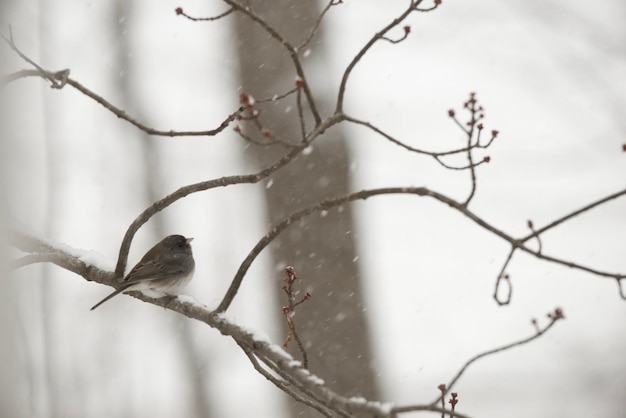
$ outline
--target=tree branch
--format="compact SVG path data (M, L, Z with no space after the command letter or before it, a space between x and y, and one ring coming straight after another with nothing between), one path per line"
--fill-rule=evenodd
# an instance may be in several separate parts
M250 8L242 5L234 0L222 0L226 3L249 18L256 23L272 37L282 45L288 53L294 66L298 76L302 81L303 87L311 113L317 126L322 123L322 119L317 107L306 76L298 55L298 49L294 46L272 26L259 15Z
M40 77L48 80L52 79L56 82L51 86L60 89L66 84L69 85L101 105L110 112L119 118L128 122L142 131L150 135L171 137L188 136L214 136L220 133L234 121L243 108L241 107L227 116L223 122L217 127L211 130L193 131L189 131L159 130L146 125L129 115L123 110L111 103L103 97L84 86L82 84L68 76L70 70L63 70L55 72L44 70L26 70L26 69L8 75L3 77L2 82L2 86L19 79L29 77ZM58 84L59 81L64 84Z
M270 176L270 175L289 163L308 146L311 142L325 131L340 121L340 118L332 117L326 120L310 133L306 140L293 148L286 153L277 161L273 164L254 174L229 176L184 186L167 196L156 202L144 210L130 225L125 234L120 248L117 265L115 271L117 277L123 276L127 261L128 253L133 237L142 225L146 223L152 216L179 200L191 194L219 187L224 187L236 184L254 184Z
M80 259L80 257L71 254L65 249L60 248L32 235L16 231L9 231L7 240L10 245L22 251L30 254L17 259L9 263L9 268L13 270L21 268L35 263L50 262L64 269L80 275L87 280L105 284L113 284L114 276L112 273L101 269Z
M484 229L492 233L510 243L514 247L538 258L558 264L588 272L599 276L620 279L626 277L623 273L610 273L569 261L543 254L524 245L523 242L509 235L500 229L492 225L468 209L466 205L442 194L423 187L391 187L385 188L364 190L340 197L332 198L321 201L304 209L295 212L279 221L268 233L261 238L243 261L235 275L228 290L215 312L223 312L228 309L239 289L246 273L252 263L265 247L278 235L293 223L309 215L330 209L343 204L376 196L391 194L406 194L431 197L451 207L464 215Z
M441 393L443 394L431 403L433 405L439 402L445 394L450 392L454 386L471 364L483 358L494 354L512 349L512 348L527 344L543 335L554 326L556 322L564 318L563 312L557 307L554 312L549 314L550 322L542 329L538 329L534 335L497 348L486 351L476 355L468 360L466 362L446 386L446 390Z
M352 72L355 67L376 42L382 39L386 34L390 30L401 23L403 21L418 7L422 0L412 0L410 6L399 16L374 35L372 37L361 49L350 62L344 71L339 87L335 113L343 113L344 100L347 83Z

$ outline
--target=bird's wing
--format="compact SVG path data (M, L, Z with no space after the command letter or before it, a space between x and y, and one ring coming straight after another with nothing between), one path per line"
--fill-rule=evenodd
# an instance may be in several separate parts
M170 277L176 274L183 273L182 267L176 267L171 264L167 264L160 261L150 261L148 262L140 263L133 268L126 277L124 281L125 283L130 285L138 282L150 280L149 281L162 279Z

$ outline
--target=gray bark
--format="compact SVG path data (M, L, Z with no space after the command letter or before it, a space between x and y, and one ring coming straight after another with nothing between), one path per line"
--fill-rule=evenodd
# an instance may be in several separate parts
M311 371L324 379L330 388L345 396L360 395L372 400L379 399L379 391L371 361L370 334L363 304L360 273L356 259L355 241L358 237L350 207L346 206L322 216L314 215L290 227L270 247L277 270L269 275L281 301L286 299L281 287L282 266L293 265L300 279L299 288L312 294L312 299L297 308L295 319L298 332L308 351ZM296 210L328 197L346 194L349 190L349 174L350 158L341 129L334 128L313 144L311 153L301 156L273 176L273 183L266 190L268 226ZM236 29L242 90L259 99L271 97L293 88L296 74L284 48L271 38L256 24L244 16L237 16ZM316 2L306 1L250 1L252 9L264 18L280 33L296 45L304 40L312 28L319 13ZM262 107L261 120L264 126L282 138L295 143L301 138L294 99L285 101ZM252 145L245 149L245 156L258 168L266 166L277 159L285 150L279 146L263 147ZM318 36L311 44L312 52L305 64L320 70L324 65L323 44ZM291 402L291 416L306 417L320 416L317 412ZM333 98L316 96L322 114L328 115L332 108L329 104ZM277 319L288 334L285 320L277 305ZM294 341L289 348L295 358L300 358ZM311 86L314 92L327 86L319 84ZM253 127L247 133L251 136L260 136ZM312 127L312 121L307 119L308 127Z

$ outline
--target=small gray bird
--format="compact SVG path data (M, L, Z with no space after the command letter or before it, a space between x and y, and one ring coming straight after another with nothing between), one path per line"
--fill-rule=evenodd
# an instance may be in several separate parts
M158 298L166 296L174 296L188 284L192 278L195 268L195 264L190 243L194 238L186 238L181 235L170 235L151 248L133 268L124 279L124 285L106 297L91 308L93 310L116 295L123 292L140 291L147 296Z

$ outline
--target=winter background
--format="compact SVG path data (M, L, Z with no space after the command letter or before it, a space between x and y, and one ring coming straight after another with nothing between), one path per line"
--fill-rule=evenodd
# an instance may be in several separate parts
M379 43L359 64L348 87L347 108L358 117L376 124L405 142L428 150L461 146L465 138L447 116L448 108L458 109L472 90L486 109L486 128L501 131L489 153L491 162L478 168L478 190L471 206L476 213L514 236L525 236L529 218L537 227L622 188L626 182L626 154L620 151L626 140L626 5L617 0L592 5L586 1L466 2L447 0L436 12L411 16L411 36L400 44ZM567 319L534 343L486 358L471 367L458 384L459 410L475 417L626 417L626 302L618 297L616 282L517 254L508 269L514 284L512 305L500 308L492 299L495 278L509 252L509 245L437 202L406 196L383 196L352 205L357 217L358 259L365 277L367 315L373 328L375 361L385 400L405 404L429 402L437 396L436 385L447 381L474 354L532 334L531 317L546 322L545 314L559 305ZM53 266L34 265L2 278L0 297L0 415L8 417L171 417L189 415L191 385L205 385L215 417L283 417L280 393L255 371L233 342L204 326L122 295L92 313L88 309L111 290ZM126 227L150 202L192 182L251 171L239 158L241 140L230 128L217 137L149 138L155 143L153 160L143 160L145 142L139 131L73 89L52 90L41 78L23 79L2 88L2 221L78 249L96 251L95 259L112 269ZM239 87L229 20L196 24L174 14L177 5L198 16L219 14L225 7L217 1L132 1L121 19L115 10L122 3L72 0L4 3L1 31L6 37L10 23L17 46L47 70L71 69L72 77L155 129L198 130L216 127L236 107ZM147 226L138 233L129 254L131 266L160 237L176 232L195 238L196 277L185 293L215 308L243 258L265 232L262 193L266 183L213 190L189 196L158 215L162 231ZM387 186L426 186L459 199L467 195L469 174L446 171L431 161L409 153L366 130L351 125L349 133L353 190ZM608 271L626 271L626 198L610 202L543 235L544 252ZM349 1L330 10L323 26L330 53L327 74L312 74L320 88L336 89L343 69L368 38L405 9L407 1ZM281 278L280 268L262 255L253 265L230 315L241 323L262 330L279 344L286 332L269 321L270 311L282 306L273 296L271 278ZM29 67L3 44L0 55L3 74ZM176 342L185 326L191 330L193 351L202 362L190 364ZM122 76L135 101L125 99L118 85ZM121 74L120 60L133 62L133 74ZM146 172L156 187L147 196ZM123 37L129 50L118 48Z

